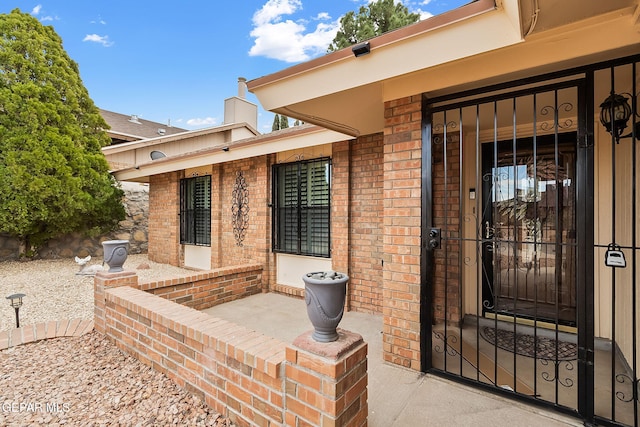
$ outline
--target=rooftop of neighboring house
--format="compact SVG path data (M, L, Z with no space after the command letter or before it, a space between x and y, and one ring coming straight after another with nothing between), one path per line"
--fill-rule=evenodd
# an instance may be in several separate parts
M136 115L130 115L122 114L102 109L100 109L100 113L110 127L108 133L112 140L112 144L116 144L163 136L172 135L188 131L186 129L171 126L171 123L165 124L143 119Z

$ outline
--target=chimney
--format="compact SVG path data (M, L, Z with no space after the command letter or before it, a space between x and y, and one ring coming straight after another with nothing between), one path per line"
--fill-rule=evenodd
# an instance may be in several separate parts
M238 97L242 99L246 99L246 90L247 92L246 78L242 77L238 77Z
M257 105L250 102L246 99L247 86L245 77L238 77L238 95L225 99L224 104L224 119L223 124L240 123L246 123L254 129L257 129Z

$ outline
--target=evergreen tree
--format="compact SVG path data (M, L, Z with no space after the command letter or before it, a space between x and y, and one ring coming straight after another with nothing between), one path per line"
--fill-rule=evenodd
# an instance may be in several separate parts
M357 14L351 10L340 19L340 28L328 49L329 52L338 50L365 41L382 34L417 22L420 18L419 14L415 13L410 13L406 6L401 3L395 4L395 0L378 0L365 6L361 6Z
M287 116L275 114L274 119L272 126L272 131L275 131L288 128L289 126L289 120Z
M15 9L10 14L0 14L0 232L19 238L25 255L32 255L37 247L52 238L70 232L82 232L93 235L113 229L125 215L121 201L123 194L108 171L108 165L100 148L111 143L105 131L108 127L90 97L80 78L78 66L65 52L60 38L52 27L43 25L34 17Z
M272 126L272 131L275 131L280 129L280 118L278 114L275 114Z
M284 129L289 128L289 121L287 116L281 115L280 116L280 125L279 129Z

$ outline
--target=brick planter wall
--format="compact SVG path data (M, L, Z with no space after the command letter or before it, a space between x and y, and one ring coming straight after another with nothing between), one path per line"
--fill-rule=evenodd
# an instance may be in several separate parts
M262 292L262 266L258 264L248 264L236 266L220 268L209 271L195 273L189 276L151 282L140 283L137 288L155 295L198 310L202 310L220 304Z
M218 412L228 417L239 426L315 425L320 426L365 426L367 417L367 374L366 367L367 347L359 335L342 331L340 340L321 351L306 342L304 335L291 346L283 342L129 286L138 282L134 272L97 274L94 283L96 299L96 328L108 336L120 349L156 370L165 374L183 388L198 396Z

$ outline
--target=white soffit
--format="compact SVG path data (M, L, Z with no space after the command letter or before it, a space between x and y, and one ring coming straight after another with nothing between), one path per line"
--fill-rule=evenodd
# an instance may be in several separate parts
M356 58L350 55L341 60L286 77L285 91L281 79L252 88L265 109L271 110L358 87L384 81L401 75L432 67L489 51L520 43L522 39L517 11L517 0L503 0L505 6L438 27L385 45L376 44L384 41L382 36L372 40L371 54Z
M640 52L640 35L633 16L635 7L625 9L605 14L527 37L526 43L510 45L502 49L481 54L395 78L385 82L383 97L385 101L399 98L417 93L424 93L435 96L445 93L453 87L458 89L470 88L511 79L576 67L607 60Z

